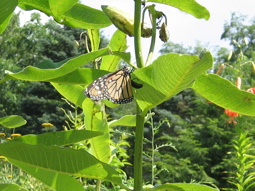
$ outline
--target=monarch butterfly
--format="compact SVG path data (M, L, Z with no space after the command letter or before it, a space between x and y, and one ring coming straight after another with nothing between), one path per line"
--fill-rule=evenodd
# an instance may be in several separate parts
M143 84L139 84L131 80L130 73L133 71L129 71L127 67L125 65L123 68L115 72L107 74L99 78L93 82L85 89L84 94L91 99L95 101L106 99L116 104L124 104L132 101L133 99L132 86L135 88L141 88Z

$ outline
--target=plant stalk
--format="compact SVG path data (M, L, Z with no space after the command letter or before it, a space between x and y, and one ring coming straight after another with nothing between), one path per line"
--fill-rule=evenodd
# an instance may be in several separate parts
M142 56L141 36L141 0L135 0L134 20L134 43L135 53L136 61L138 68L140 68L144 67L144 64Z
M135 136L135 141L134 162L134 190L137 191L142 191L142 180L143 182L142 175L142 157L143 147L144 127L144 115L140 115L142 112L140 108L137 103L136 125ZM142 56L141 35L141 0L135 0L134 21L134 43L136 62L136 63L139 69L140 68L144 67L144 64Z
M150 136L152 136L151 143L152 150L151 159L151 169L152 167L151 172L151 185L154 185L155 167L154 169L155 161L154 162L155 153L154 140L155 142L154 138L155 138L154 126L153 117L151 117L151 131L152 135Z
M146 62L145 64L146 66L150 64L152 59L153 54L155 46L156 38L156 28L157 30L156 26L157 28L156 24L157 26L156 21L156 15L155 6L154 4L148 7L148 8L150 12L151 17L152 29L152 34L150 47Z
M144 115L140 115L141 112L142 114L141 110L137 104L136 126L135 135L135 144L134 163L134 190L137 191L142 191L143 180L142 177L142 159L143 147L144 129L144 122L145 118Z

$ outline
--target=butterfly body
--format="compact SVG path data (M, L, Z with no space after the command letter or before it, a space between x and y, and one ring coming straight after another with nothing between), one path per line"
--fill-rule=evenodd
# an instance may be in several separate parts
M132 85L130 74L131 73L128 69L127 67L123 67L123 68L115 72L107 74L99 78L90 84L85 90L84 94L91 99L95 101L98 101L103 99L107 99L116 104L123 104L131 102L133 100Z

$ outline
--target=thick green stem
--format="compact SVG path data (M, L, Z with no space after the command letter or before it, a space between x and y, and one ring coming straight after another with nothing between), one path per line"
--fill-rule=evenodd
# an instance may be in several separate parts
M134 163L134 190L137 191L142 191L143 180L142 177L142 159L143 147L144 129L144 119L145 119L144 115L139 115L141 114L141 110L137 104L136 126L135 137L135 144Z
M141 0L135 0L135 4L134 19L134 42L135 54L137 66L140 68L144 67L144 64L142 56L141 36Z
M139 106L137 105L136 125L135 138L135 143L134 164L134 190L137 191L142 191L142 180L143 182L142 175L142 154L143 150L144 122L144 115L140 115L142 112ZM144 67L144 65L142 57L141 34L141 0L135 0L134 24L134 40L135 54L137 66L140 68Z
M154 185L154 179L155 173L154 164L155 166L154 161L155 153L154 140L155 136L154 127L153 117L151 117L151 131L152 135L150 136L152 136L151 143L152 150L151 159L151 169L152 167L151 171L152 175L151 173L151 184Z
M101 180L97 180L96 185L95 191L100 191L101 184Z

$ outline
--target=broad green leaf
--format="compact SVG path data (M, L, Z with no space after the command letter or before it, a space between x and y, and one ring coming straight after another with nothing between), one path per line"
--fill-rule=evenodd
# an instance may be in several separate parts
M146 191L217 191L219 190L205 185L190 183L168 183L160 186L149 189Z
M110 73L109 72L102 70L87 68L80 68L72 72L65 75L61 76L57 78L46 80L49 82L61 83L72 84L84 84L88 85L89 84L96 79L108 73Z
M126 115L121 118L116 120L113 120L108 123L109 125L109 127L118 126L136 126L136 116L134 115Z
M18 6L23 9L26 10L31 10L35 9L39 10L43 12L47 15L51 15L51 11L49 5L49 1L47 0L19 0L18 2Z
M1 12L0 17L0 35L3 32L8 25L10 20L12 17L14 10L18 4L18 0L11 0L13 1L7 0L1 0L0 3L0 14Z
M1 23L0 26L0 34L2 34L8 25L10 20L11 19L13 14L10 14L6 19L6 20Z
M58 22L68 26L79 28L88 29L98 29L106 27L112 24L111 22L105 15L102 11L90 7L79 3L76 3L70 10L60 17L55 18Z
M4 79L0 80L0 84L1 83L9 79L17 79L31 81L50 81L50 79L52 79L57 78L70 73L74 71L84 65L99 57L110 54L109 53L109 48L105 48L100 50L82 55L69 60L64 63L63 62L57 63L54 65L50 64L48 68L49 69L42 69L37 67L29 66L25 68L21 71L16 73L9 74L4 77Z
M1 0L0 3L0 13L1 11L0 18L0 24L1 24L6 21L7 17L8 19L10 15L13 15L11 14L15 11L14 10L18 4L18 0L11 0L13 1L7 0Z
M10 115L12 116L8 116L0 118L0 125L1 125L7 128L14 128L19 127L26 124L27 121L25 120L20 116L14 115Z
M130 64L131 66L131 56L130 52L125 52L113 51L113 55L119 56L121 59L124 59L122 60Z
M93 117L94 104L96 104L93 101L88 98L87 97L84 101L82 106L85 117L84 116L84 121L85 127L86 129L91 130Z
M84 189L81 183L80 183L72 177L68 175L54 172L52 171L41 168L35 168L34 166L18 161L10 159L9 158L9 162L20 168L26 172L39 180L57 191L68 191L72 190L79 191L84 191Z
M217 75L211 74L207 75L202 75L198 77L195 81L192 86L192 88L204 97L213 103L227 109L237 112L241 114L252 116L255 116L255 95L251 93L240 90L235 86L228 81L229 80L224 79Z
M84 88L83 88L79 85L65 84L51 83L57 91L69 101L76 105L77 106L81 108L82 106L82 102L84 101L85 97L84 92Z
M113 35L110 42L109 42L108 46L112 51L125 52L126 48L127 50L127 44L126 46L127 41L126 38L126 34L125 34L119 30L117 30ZM100 69L105 70L112 72L116 71L121 60L121 58L115 55L111 55L103 57L102 62L100 68Z
M31 145L19 142L8 142L0 144L0 154L8 158L8 159L34 166L34 168L40 168L58 173L68 174L69 175L97 179L106 180L121 186L123 189L122 181L117 172L109 165L100 161L90 154L84 150L76 150L69 148L61 148L53 146Z
M159 57L150 65L144 68L134 71L132 77L138 79L137 82L143 85L143 87L135 90L134 94L135 98L141 109L145 112L157 105L165 101L171 97L175 95L181 91L189 87L192 82L200 75L207 70L212 67L213 62L212 55L208 52L206 52L201 59L197 56L184 55L180 54L172 53L163 55Z
M47 133L42 134L38 135L26 135L13 139L12 141L22 142L27 144L34 145L54 146L62 146L71 144L88 139L90 139L103 134L104 133L94 131L82 130L71 130L67 131L62 131Z
M86 129L93 131L103 132L101 133L104 135L96 137L90 140L91 145L91 149L94 156L101 161L106 162L104 163L109 163L110 159L111 159L110 140L109 129L106 117L105 118L104 106L102 103L96 104L91 100L89 99L85 99L82 106L85 117L84 119L85 121Z
M12 184L0 184L0 190L3 191L27 191L27 189L25 189L19 186L20 185Z
M100 39L100 30L98 29L89 29L87 30L89 37L90 41L91 49L92 52L97 50L99 49Z
M206 20L208 20L210 17L210 13L206 8L199 4L194 0L159 0L148 0L148 2L152 2L161 3L175 7L182 11L183 11L192 15L197 18L201 19L202 18Z
M52 13L54 16L55 17L61 16L62 15L69 11L71 7L75 5L77 2L78 4L78 0L67 0L69 1L63 0L48 0L49 4L49 7L52 12Z
M58 92L68 100L74 104L82 108L82 103L86 97L85 98L84 91L86 89L79 85L74 85L77 84L89 84L96 79L108 73L107 71L99 70L96 69L80 68L66 75L62 76L58 78L48 80L51 82L57 82L55 83L51 83Z
M106 27L110 25L111 23L110 21L101 10L98 10L79 3L75 3L75 1L74 0L70 2L69 1L65 1L59 0L55 2L54 0L19 0L19 7L25 10L31 10L35 9L41 11L50 16L53 16L55 20L61 24L63 24L72 27L87 29L98 29Z

